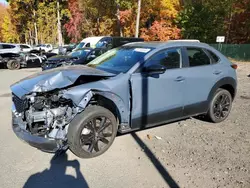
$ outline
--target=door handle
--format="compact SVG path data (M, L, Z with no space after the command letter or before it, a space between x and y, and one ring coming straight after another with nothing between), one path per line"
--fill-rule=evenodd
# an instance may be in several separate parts
M222 73L222 71L214 71L213 74L218 75Z
M175 81L180 82L184 80L185 80L185 78L181 76L178 76L175 80Z

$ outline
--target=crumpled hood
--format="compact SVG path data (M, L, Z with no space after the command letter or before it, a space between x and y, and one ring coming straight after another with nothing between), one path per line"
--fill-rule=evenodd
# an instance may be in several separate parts
M73 85L77 79L81 76L90 76L111 77L115 75L111 73L110 73L97 69L86 66L80 65L77 65L73 66L69 66L61 67L37 73L31 76L25 78L16 83L11 86L11 90L16 94L21 96L32 92L43 92L50 91L56 89L64 88L68 86Z

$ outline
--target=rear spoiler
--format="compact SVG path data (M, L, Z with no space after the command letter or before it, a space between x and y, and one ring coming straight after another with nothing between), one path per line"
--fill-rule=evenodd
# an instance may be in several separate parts
M200 40L190 39L181 39L179 40L167 40L170 42L196 42L200 43Z

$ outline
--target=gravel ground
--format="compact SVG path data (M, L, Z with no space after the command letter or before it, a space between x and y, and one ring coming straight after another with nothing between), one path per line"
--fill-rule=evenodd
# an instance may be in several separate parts
M11 130L11 123L10 108L11 102L9 86L16 81L35 72L39 71L39 69L23 69L18 71L0 70L0 118L2 126L0 134L0 145L1 149L0 158L0 164L1 168L0 177L0 188L37 187L59 187L63 188L70 187L78 187L82 188L87 187L137 187L154 188L177 187L202 187L206 188L221 187L227 187L234 188L239 187L250 188L250 77L246 76L250 74L250 63L239 63L238 74L238 90L231 114L227 120L219 124L214 124L206 122L193 118L180 122L136 132L135 133L118 136L112 146L106 153L99 157L92 159L80 159L76 157L68 151L66 155L54 159L53 155L41 152L18 140Z

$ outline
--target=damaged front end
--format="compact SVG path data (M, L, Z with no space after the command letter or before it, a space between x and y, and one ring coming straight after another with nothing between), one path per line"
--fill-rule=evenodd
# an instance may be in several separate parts
M12 124L13 130L18 137L33 146L43 151L51 152L55 152L59 150L63 150L68 148L68 130L73 123L74 117L84 111L88 105L100 105L105 106L116 114L122 124L127 123L129 118L128 107L124 105L123 99L128 99L128 93L123 92L124 85L119 84L113 79L115 75L104 71L85 66L71 66L69 67L63 67L41 72L23 79L11 86L13 106L12 107L13 122ZM127 80L127 76L121 79Z
M12 109L13 117L13 129L16 135L21 139L25 141L31 145L41 150L49 152L55 152L58 150L67 149L67 130L70 122L78 112L78 107L75 107L71 100L63 98L61 91L52 91L54 92L38 93L34 93L25 96L21 99L13 94L13 105Z

